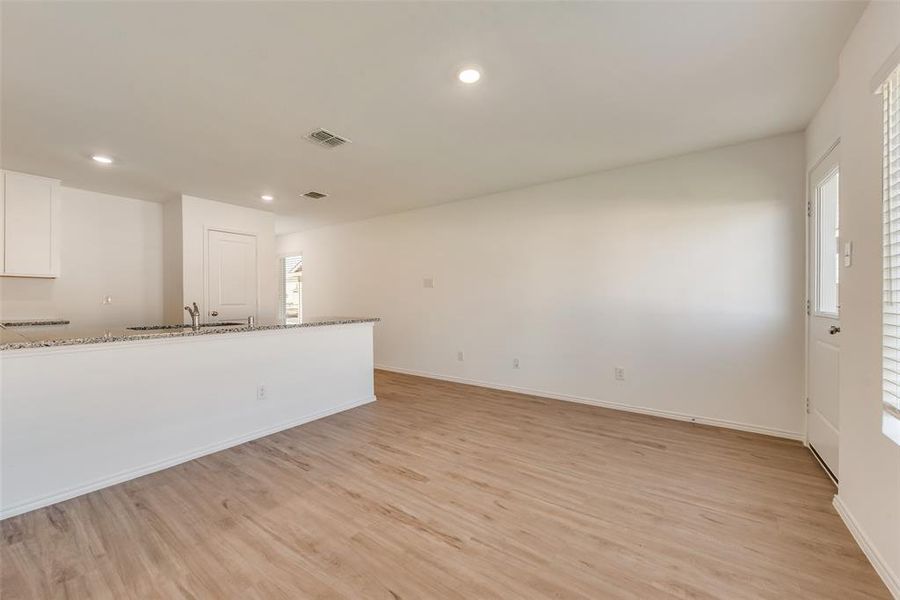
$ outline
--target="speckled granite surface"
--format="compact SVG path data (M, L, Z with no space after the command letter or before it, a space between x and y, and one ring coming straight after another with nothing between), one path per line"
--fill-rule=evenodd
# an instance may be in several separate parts
M381 319L372 317L321 317L306 319L303 323L286 325L272 322L258 323L251 328L245 324L226 326L206 326L195 332L188 326L181 328L163 325L158 328L135 330L128 326L108 327L97 326L87 327L67 324L36 327L32 329L0 329L0 351L21 350L25 349L135 341L164 338L240 333L280 329L287 329L361 323L375 323ZM139 327L147 327L144 325L135 325Z
M57 325L66 325L70 323L70 321L65 319L31 319L27 320L13 320L3 321L1 324L5 327L19 327L34 326Z

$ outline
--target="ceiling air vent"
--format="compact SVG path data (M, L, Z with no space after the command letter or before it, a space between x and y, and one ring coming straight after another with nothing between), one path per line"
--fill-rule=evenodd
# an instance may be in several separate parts
M315 191L310 191L302 195L305 197L313 199L319 199L323 198L327 196L327 194L322 193Z
M320 145L331 148L343 145L343 144L350 143L350 140L339 136L333 133L323 129L317 129L307 135L307 139Z

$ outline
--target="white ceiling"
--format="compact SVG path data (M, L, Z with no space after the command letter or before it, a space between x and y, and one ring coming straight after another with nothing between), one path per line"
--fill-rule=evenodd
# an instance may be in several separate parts
M2 2L2 167L61 178L66 185L153 200L164 200L183 193L276 211L281 231L291 231L459 199L805 127L835 79L839 49L865 5L833 2L495 3L261 3ZM354 143L328 151L302 138L318 126L352 139ZM484 69L482 81L469 87L455 80L457 69L473 62ZM92 153L109 153L118 162L105 168L88 160ZM299 194L314 189L331 194L324 200L301 199ZM277 197L270 206L259 202L262 192Z

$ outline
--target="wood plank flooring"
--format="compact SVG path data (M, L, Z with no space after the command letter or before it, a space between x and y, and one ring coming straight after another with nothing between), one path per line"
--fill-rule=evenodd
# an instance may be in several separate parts
M889 598L888 593L831 506L833 487L800 443L757 435L383 372L375 373L378 402L2 522L2 599L33 598L449 599L532 598L597 599L699 598L756 599L810 598L821 599Z

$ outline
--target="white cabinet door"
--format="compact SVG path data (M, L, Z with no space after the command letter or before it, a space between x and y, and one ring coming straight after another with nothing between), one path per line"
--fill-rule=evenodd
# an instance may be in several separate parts
M53 277L58 276L59 246L59 181L51 179L7 171L3 173L3 274L8 276Z
M209 230L207 245L207 320L211 322L227 320L246 320L248 316L256 317L258 300L257 261L256 236L215 230Z

